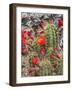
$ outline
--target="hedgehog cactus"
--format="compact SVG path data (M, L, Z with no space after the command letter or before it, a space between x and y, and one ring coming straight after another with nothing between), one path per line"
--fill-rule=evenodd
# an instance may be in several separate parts
M46 30L45 29L45 33L47 38L47 43L48 47L57 47L57 28L54 26L50 24L48 24L48 26Z
M52 67L49 60L46 59L42 61L39 63L40 69L40 73L39 71L40 76L45 76L53 74L52 73Z

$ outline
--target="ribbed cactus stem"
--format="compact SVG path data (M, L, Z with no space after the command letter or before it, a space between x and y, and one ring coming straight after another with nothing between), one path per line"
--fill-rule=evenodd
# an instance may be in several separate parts
M43 76L51 75L51 66L48 62L48 60L46 61L41 61L39 65L40 65L40 75Z
M45 32L47 36L47 41L48 47L57 47L57 31L56 27L50 24L49 24Z
M55 27L53 26L52 30L53 34L53 47L57 47L57 32Z

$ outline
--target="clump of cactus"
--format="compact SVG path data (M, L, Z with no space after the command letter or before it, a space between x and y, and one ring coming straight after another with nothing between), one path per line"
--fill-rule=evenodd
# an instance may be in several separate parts
M45 59L46 60L41 61L39 64L40 69L39 74L41 76L47 76L52 74L52 67L50 61Z

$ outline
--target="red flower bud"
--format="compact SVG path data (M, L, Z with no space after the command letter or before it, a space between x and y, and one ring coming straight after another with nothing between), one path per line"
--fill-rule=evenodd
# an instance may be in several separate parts
M63 26L63 22L60 18L58 21L58 27L59 27Z
M52 54L50 54L50 58L53 59L54 59L54 55Z
M60 54L57 54L56 57L60 59L61 55L60 57Z
M37 57L35 55L32 59L32 64L36 65L38 61Z
M46 49L42 48L41 47L40 52L43 56L45 54L45 50Z
M27 45L28 43L28 41L24 38L22 38L22 45Z
M28 35L28 31L22 31L22 37L27 37Z

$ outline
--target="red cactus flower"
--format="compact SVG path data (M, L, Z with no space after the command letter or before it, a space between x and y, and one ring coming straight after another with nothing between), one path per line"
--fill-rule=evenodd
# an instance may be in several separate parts
M27 31L22 31L22 37L27 37L29 32Z
M27 45L28 43L28 41L24 38L22 38L22 45Z
M35 55L32 59L32 64L36 65L38 61L37 57Z
M63 26L63 22L60 18L58 21L58 27L59 27Z
M56 56L59 60L61 56L62 55L58 54Z
M33 38L30 32L28 31L22 31L22 37L25 38L28 36L32 39L33 39Z
M36 42L36 43L40 45L44 45L46 41L46 40L45 36L40 36L40 38L39 36Z
M50 59L54 59L54 55L52 54L50 54Z
M43 56L45 54L45 50L46 49L42 48L41 47L40 52Z

